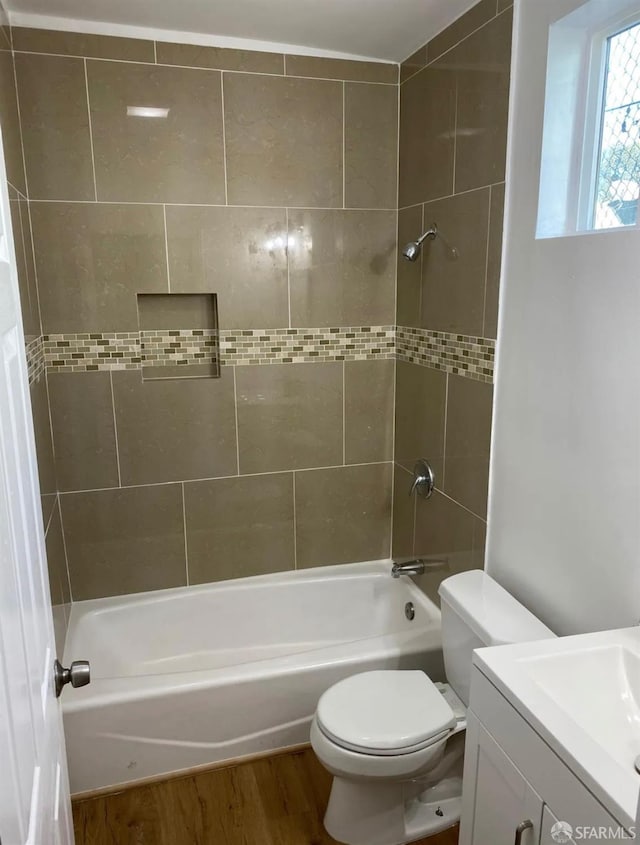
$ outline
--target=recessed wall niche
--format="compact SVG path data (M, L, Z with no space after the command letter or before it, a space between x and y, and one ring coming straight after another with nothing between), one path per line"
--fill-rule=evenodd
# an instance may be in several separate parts
M180 378L220 378L220 348L216 294L181 294L137 294L137 302L140 336L143 380L175 379Z

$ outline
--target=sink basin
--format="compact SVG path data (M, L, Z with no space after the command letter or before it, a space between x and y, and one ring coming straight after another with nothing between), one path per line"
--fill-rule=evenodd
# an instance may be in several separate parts
M502 693L564 762L614 816L628 828L636 823L640 777L634 764L640 753L640 627L629 628L480 649L474 653L474 664Z
M526 659L522 661L531 678L546 694L599 744L606 753L631 770L635 770L635 761L640 753L640 656L620 645L578 650Z

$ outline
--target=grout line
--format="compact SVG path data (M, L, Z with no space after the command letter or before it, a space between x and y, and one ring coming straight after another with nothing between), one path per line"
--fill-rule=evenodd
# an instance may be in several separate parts
M154 63L158 65L157 56L157 41L155 40L153 41L154 55ZM495 1L498 2L498 0Z
M84 64L85 86L86 91L87 111L89 131L91 152L92 169L94 189L95 201L98 202L97 191L97 185L94 148L90 104L88 80L87 59L83 60Z
M65 534L60 494L58 491L57 495L56 504L59 510L62 539L64 552L70 600L70 603L73 603L73 597L72 580L70 575L69 558L67 549L66 534Z
M342 439L343 465L346 465L346 363L344 360L342 363L342 435L343 435Z
M287 72L286 59L287 58L286 54L282 54L283 56L283 75L286 76L287 76Z
M486 326L487 288L488 284L489 256L489 251L491 235L491 217L492 201L493 187L489 186L489 193L488 217L487 226L486 250L485 263L485 275L483 297L482 328L482 335L485 336Z
M225 186L225 206L228 206L228 187L227 164L226 132L225 109L224 84L224 72L220 72L221 111L223 150L222 148L223 158L224 186Z
M238 412L238 398L237 389L236 366L232 366L233 372L234 394L234 407L235 419L236 441L236 455L237 463L236 476L231 476L233 477L240 476L240 462L239 439ZM272 472L267 474L273 474Z
M167 481L125 485L121 487L107 487L60 491L60 495L74 495L80 493L97 493L128 489L165 486L183 483L207 482L232 479L273 476L293 471L290 467L271 471L255 473L250 473L208 477L183 479L179 481ZM391 461L375 461L370 462L345 465L344 464L327 466L297 468L295 472L299 473L330 470L335 469L350 469L358 467L385 465Z
M478 186L453 193L442 195L428 199L424 201L401 207L398 211L403 211L411 209L421 205L427 205L447 199L455 198L466 195L492 187L496 187L505 184L505 179L487 184ZM42 202L56 202L54 201L45 201Z
M59 495L57 491L55 494L43 494L46 495L55 495L55 501L50 513L45 527L44 528L44 532L45 542L49 532L53 519L55 513L58 506L58 497Z
M342 83L342 208L346 209L346 116L346 84L344 80Z
M119 448L117 426L113 380L113 372L109 371L110 386L111 394L114 431L114 438L115 444L117 465L118 481L118 487L122 488L121 470L120 463ZM110 490L114 488L106 488Z
M395 453L396 412L395 414L396 404L397 376L397 363L394 361L393 372L393 389L392 422L391 460L392 468L391 503L390 549L390 558L393 554L394 526L394 515L396 495Z
M446 467L447 432L448 418L449 385L450 375L447 371L446 375L445 386L445 399L444 408L443 431L442 462L442 486L444 487L445 483Z
M165 205L173 207L198 208L225 208L282 210L287 206L279 205L251 205L231 203L227 204L201 203L156 202L109 200L99 200L100 205L148 206L153 207ZM383 213L388 214L397 212L398 208L367 208L353 207L343 208L339 206L324 207L304 205L298 206L292 205L288 208L303 211L341 211L360 212ZM42 204L95 205L97 200L46 199L30 198L29 202ZM439 197L427 202L432 202L452 196L447 194L447 197ZM481 188L474 188L459 194L468 193ZM499 182L494 184L503 184ZM423 203L415 203L419 205Z
M298 570L298 563L297 556L298 558L297 545L297 519L296 496L296 471L292 471L292 478L293 510L293 529L294 551L294 570Z
M486 524L487 520L486 516L481 516L467 507L457 500L452 497L436 486L435 491L450 501L455 504L468 513Z
M188 587L190 583L189 576L188 551L187 532L186 512L185 489L185 482L181 482L182 502L183 527L184 533L185 570L186 584Z
M289 239L289 209L285 207L286 247L287 269L287 287L288 309L288 327L292 329L291 306L291 291L290 268Z
M168 292L171 293L170 271L169 258L168 235L167 217L166 208L166 204L163 204L163 211L164 233L165 243L166 265L167 278Z
M424 274L425 268L424 263L426 250L422 249L420 252L419 261L419 288L418 305L419 309L418 316L418 320L422 325L423 319L423 304L425 299L424 292ZM422 204L421 211L421 233L425 232L425 204ZM397 339L396 341L396 350L397 348Z

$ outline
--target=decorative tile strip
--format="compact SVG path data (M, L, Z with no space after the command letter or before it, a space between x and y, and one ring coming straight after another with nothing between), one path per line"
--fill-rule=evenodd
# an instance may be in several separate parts
M187 329L183 330L155 331L140 331L142 367L151 367L202 364L214 364L218 362L220 353L218 335L217 330L207 329Z
M363 326L357 327L259 329L247 330L228 330L221 332L221 364L226 365L255 365L279 363L300 363L367 360L374 359L393 359L395 355L395 326Z
M39 381L45 371L43 336L39 336L25 343L29 385Z
M484 338L447 333L407 327L397 327L396 336L397 359L463 376L472 379L489 383L493 382L495 347L495 340Z
M139 369L141 365L141 345L139 332L108 332L102 333L58 334L44 335L44 357L47 370L58 372L78 372L112 370Z

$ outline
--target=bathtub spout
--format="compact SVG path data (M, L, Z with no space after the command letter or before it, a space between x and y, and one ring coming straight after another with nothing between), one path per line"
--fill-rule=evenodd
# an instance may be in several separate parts
M391 574L393 578L398 579L402 575L410 575L412 576L424 574L426 570L434 570L448 568L448 560L429 560L417 559L404 562L394 562L392 567Z

